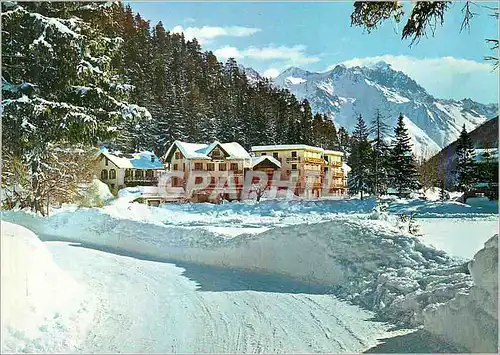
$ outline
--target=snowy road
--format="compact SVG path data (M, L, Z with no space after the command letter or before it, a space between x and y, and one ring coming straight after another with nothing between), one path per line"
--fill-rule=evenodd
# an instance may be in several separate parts
M77 351L90 352L174 352L178 353L213 352L278 353L289 352L361 352L378 344L377 339L389 337L388 325L370 320L372 314L341 301L321 289L316 289L279 278L186 264L179 267L173 264L150 261L84 248L61 242L45 242L57 264L79 282L89 287L99 300L99 306L89 335Z

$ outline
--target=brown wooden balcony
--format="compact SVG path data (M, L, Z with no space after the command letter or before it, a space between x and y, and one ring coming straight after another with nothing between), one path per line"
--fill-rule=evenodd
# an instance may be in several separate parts
M320 158L314 158L308 157L304 158L304 160L305 163L319 164L324 165L325 163L324 159Z

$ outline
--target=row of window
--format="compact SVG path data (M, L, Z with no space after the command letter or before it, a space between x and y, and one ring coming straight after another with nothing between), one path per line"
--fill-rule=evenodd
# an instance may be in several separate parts
M135 175L132 169L126 169L125 172L125 178L130 178L134 177L137 179L144 178L144 177L148 178L152 178L153 176L153 171L151 170L135 170ZM109 171L105 169L101 169L101 180L112 180L116 179L116 170L114 169L110 169Z
M278 159L279 159L279 153L277 152L273 152L272 154L273 158ZM296 151L292 151L291 153L291 157L293 158L297 158L297 153ZM267 153L262 151L261 156L267 156Z
M321 158L321 154L317 153L311 153L305 152L305 156L307 157L308 155L313 158ZM279 153L277 152L273 152L272 154L273 158L278 159L279 159ZM341 161L341 157L333 156L332 157L332 161ZM297 158L297 153L296 151L292 151L291 154L291 158ZM324 160L328 162L329 160L328 156L326 154L324 157ZM266 156L267 154L266 152L262 152L261 155L262 156Z
M104 169L101 172L101 180L106 180L111 179L109 180L116 179L116 170L114 169L110 169L108 175L108 170Z
M178 177L173 177L172 180L172 186L175 187L182 187L183 185L183 179ZM236 177L235 176L233 182L235 185L242 184L244 180L240 178ZM201 184L204 182L203 177L195 177L195 184ZM211 177L210 179L210 183L213 187L217 182L216 177ZM226 182L227 178L223 177L219 177L219 183L221 184Z
M211 171L215 171L215 163L195 163L194 168L195 171L204 171L202 170ZM238 171L239 167L237 163L229 163L231 164L223 163L218 163L218 171L227 171L228 164L230 169L230 171ZM173 170L175 171L179 170L179 164L175 163L177 164L173 164ZM182 170L185 170L185 164L182 164ZM204 169L204 165L206 165L206 169Z

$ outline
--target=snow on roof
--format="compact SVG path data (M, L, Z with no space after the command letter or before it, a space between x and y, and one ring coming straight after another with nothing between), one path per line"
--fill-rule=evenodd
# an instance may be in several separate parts
M252 146L251 149L253 151L263 151L282 150L305 150L303 149L318 151L325 151L321 148L302 144L292 144L288 145L272 145L256 146Z
M252 157L251 160L251 167L253 168L265 160L269 160L272 163L281 168L281 164L278 160L273 157L269 156L261 156L259 157Z
M217 146L219 146L229 155L228 159L250 159L250 155L240 144L236 142L222 143L215 141L210 144L201 144L184 142L176 140L171 146L164 157L167 157L173 152L176 146L180 150L183 156L189 159L201 159L208 160L212 159L207 155Z
M324 154L327 155L337 155L344 156L344 153L339 151L329 150L324 150Z
M114 152L110 152L106 147L101 147L101 153L119 168L124 169L128 168L135 169L164 169L162 164L156 155L152 152L145 151L126 154L122 153L118 151ZM154 158L152 161L152 156Z

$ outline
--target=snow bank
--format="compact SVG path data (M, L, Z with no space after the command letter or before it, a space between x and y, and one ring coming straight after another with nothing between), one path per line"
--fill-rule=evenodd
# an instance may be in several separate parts
M72 279L62 272L54 263L50 254L46 248L33 232L21 226L1 221L1 310L2 352L64 352L74 348L85 331L91 315L88 311L91 305L90 300L85 300L85 290Z
M113 195L110 191L108 185L97 179L93 179L92 183L86 189L83 197L79 204L80 205L86 207L101 207L107 202L114 199Z
M472 282L463 263L449 257L443 252L427 246L414 237L405 235L381 218L375 219L361 219L346 215L338 215L333 221L311 224L303 224L271 229L258 235L241 235L228 239L202 229L188 229L164 225L160 222L152 223L116 218L97 209L82 210L76 213L61 213L44 219L33 215L20 213L7 213L5 217L32 228L42 234L108 248L120 249L140 255L174 261L182 261L283 275L306 282L331 286L337 294L375 311L388 320L415 325L422 324L422 310L429 304L449 301L458 291L469 288Z
M447 340L463 346L473 352L496 352L499 344L498 331L498 234L486 241L483 249L478 252L469 264L469 268L474 284L468 291L459 293L449 302L430 305L424 311L424 322L425 328L435 334L442 336Z

